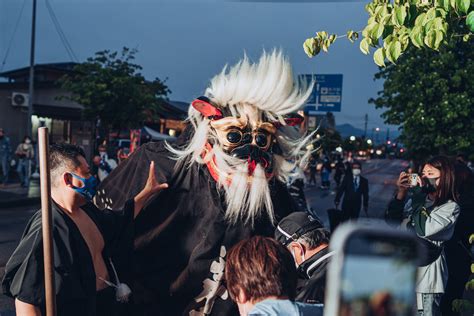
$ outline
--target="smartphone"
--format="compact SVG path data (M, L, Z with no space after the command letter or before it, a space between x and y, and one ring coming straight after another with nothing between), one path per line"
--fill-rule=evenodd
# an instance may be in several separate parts
M335 252L328 266L324 315L353 316L402 316L415 315L416 309L416 297L415 293L416 277L420 249L415 239L411 234L390 228L381 223L376 227L369 227L358 224L351 223L342 225L335 232L330 243L330 249Z
M409 174L409 182L411 187L414 187L418 185L418 175L415 173L411 173L413 174Z

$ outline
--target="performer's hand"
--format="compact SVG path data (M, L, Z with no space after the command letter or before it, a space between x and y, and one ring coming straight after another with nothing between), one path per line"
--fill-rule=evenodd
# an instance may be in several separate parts
M168 183L160 183L156 180L154 163L153 160L150 164L149 172L147 181L144 187L140 193L134 197L135 207L135 218L139 214L143 207L152 196L164 189L168 188Z
M151 161L150 165L148 178L144 188L142 191L143 192L150 197L164 189L168 188L168 184L166 183L159 183L156 178L155 173L155 168L154 161Z

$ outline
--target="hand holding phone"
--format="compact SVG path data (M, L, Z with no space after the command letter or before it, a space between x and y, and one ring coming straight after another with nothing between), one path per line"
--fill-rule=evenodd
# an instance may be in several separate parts
M413 174L409 174L410 187L414 187L418 185L420 182L419 176L415 173L411 173Z
M407 190L410 186L410 181L409 174L405 172L401 172L397 181L397 186L399 190Z

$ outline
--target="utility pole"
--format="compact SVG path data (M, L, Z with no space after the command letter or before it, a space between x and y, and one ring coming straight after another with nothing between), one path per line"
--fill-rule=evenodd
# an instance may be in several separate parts
M32 136L32 122L33 108L34 86L34 71L35 49L35 39L36 17L36 6L37 0L33 0L32 26L31 40L30 55L30 64L29 83L28 106L27 131L26 135Z
M367 131L368 119L368 115L366 112L365 117L365 125L364 132L364 136L363 138L365 139L367 135Z

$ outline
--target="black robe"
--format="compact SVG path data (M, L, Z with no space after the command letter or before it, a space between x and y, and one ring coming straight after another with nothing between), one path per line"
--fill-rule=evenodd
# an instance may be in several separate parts
M224 219L225 207L224 192L219 188L205 165L194 164L178 167L163 143L149 143L144 145L110 174L101 185L96 201L101 206L110 205L114 208L120 207L125 200L139 192L146 182L150 161L155 161L155 169L158 181L169 183L169 188L161 192L142 212L135 220L135 240L134 271L135 315L238 315L237 307L230 299L222 280L227 251L240 240L256 235L273 236L274 227L268 218L262 215L252 227L240 222L232 226ZM297 209L284 184L272 179L270 183L274 208L277 221Z
M54 265L57 316L96 316L96 277L92 259L89 249L78 228L69 216L54 203L52 207ZM4 294L22 301L39 307L45 316L44 269L41 216L41 210L34 214L27 225L19 244L6 265L2 286ZM115 282L108 258L112 258L116 266L115 254L127 248L126 244L117 245L118 240L123 241L125 236L133 236L132 226L134 205L132 200L127 202L123 212L114 212L109 210L99 211L93 204L89 203L82 208L91 218L97 226L104 239L105 244L103 252L103 256L111 279ZM111 308L116 303L112 299ZM115 315L112 311L109 315Z

